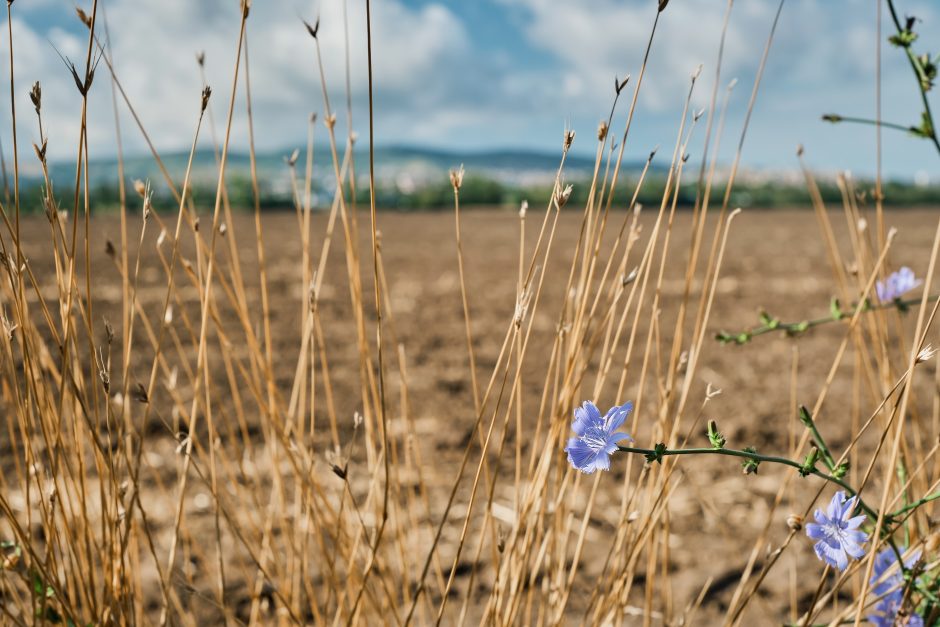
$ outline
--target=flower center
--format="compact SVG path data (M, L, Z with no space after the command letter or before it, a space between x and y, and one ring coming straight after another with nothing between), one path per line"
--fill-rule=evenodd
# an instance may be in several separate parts
M581 439L592 451L598 451L606 447L608 438L606 431L597 427L592 427L587 429Z

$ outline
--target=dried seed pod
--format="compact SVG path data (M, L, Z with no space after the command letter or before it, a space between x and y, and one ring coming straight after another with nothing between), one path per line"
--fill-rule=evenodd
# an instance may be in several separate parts
M36 81L33 85L29 93L30 99L34 107L37 114L39 114L41 110L41 102L42 94L40 82Z

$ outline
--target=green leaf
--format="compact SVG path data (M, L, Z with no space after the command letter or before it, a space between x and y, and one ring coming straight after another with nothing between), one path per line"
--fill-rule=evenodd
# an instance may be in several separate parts
M931 58L929 54L925 53L917 57L922 75L921 84L924 92L930 91L934 85L934 81L937 77L938 73L938 68L936 62Z
M833 320L838 321L843 319L845 315L841 308L838 298L833 297L830 302L830 312Z
M651 464L655 462L661 463L664 455L667 450L667 447L665 443L657 443L654 447L653 451L644 455L647 462Z
M46 587L38 571L33 570L31 575L32 581L33 593L37 596L43 596L45 592Z
M906 48L910 47L917 39L918 35L910 29L904 29L889 37L888 41L897 47Z
M727 344L733 341L733 336L725 332L719 332L715 334L715 339L722 344Z
M751 458L747 458L742 463L743 471L745 475L753 474L757 474L760 462L760 460ZM745 453L757 454L758 452L756 448L752 447L747 447L743 449Z
M921 122L919 126L911 128L911 132L916 136L928 139L934 137L934 129L931 117L925 110L921 115Z
M791 324L786 330L786 331L789 336L793 336L801 334L805 332L809 327L809 321L805 320L798 323Z

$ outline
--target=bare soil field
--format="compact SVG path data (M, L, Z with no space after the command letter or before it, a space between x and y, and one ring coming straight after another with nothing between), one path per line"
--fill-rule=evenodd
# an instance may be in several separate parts
M452 213L379 213L381 252L387 284L385 324L390 430L411 419L418 435L412 443L423 457L430 514L415 524L438 523L475 422ZM656 596L651 624L670 624L702 594L694 624L711 624L723 617L756 541L767 525L766 547L769 552L787 537L786 515L800 511L823 484L798 477L778 505L774 501L787 470L763 466L757 475L743 476L739 462L729 458L679 461L667 512L669 589L653 586L642 575L633 581L627 604L640 609L648 593ZM700 414L689 444L706 445L704 419L715 419L735 447L753 446L769 454L785 454L799 430L796 404L812 404L819 395L845 332L843 324L828 324L795 338L770 333L742 346L706 342L691 393L692 418ZM749 210L733 222L707 334L757 327L762 309L787 322L827 315L836 287L818 222L810 210ZM519 217L516 211L471 208L461 214L465 272L478 377L486 383L497 363L502 342L515 311L519 269ZM342 233L336 230L318 301L339 440L351 449L350 484L358 495L369 489L361 449L350 443L362 385ZM180 603L211 622L224 616L247 622L253 573L234 533L225 532L228 613L213 605L212 518L203 478L191 482L179 577ZM275 212L263 215L277 394L289 399L299 353L302 318L309 294L302 278L302 247L296 214ZM522 374L521 425L509 424L508 447L532 454L527 437L539 408L545 371L582 218L579 212L562 213L547 268L539 302L530 308L533 332ZM148 424L136 424L143 438L142 500L157 544L169 542L173 526L180 423L163 388L154 398ZM595 578L608 557L625 483L638 473L643 460L615 454L611 473L602 473L587 528L582 564L563 622L576 625L584 619ZM805 535L799 534L746 611L742 624L781 624L812 599L821 568ZM92 283L94 328L104 337L104 317L119 327L122 292L120 274L104 243L121 240L117 216L93 217ZM867 418L881 399L856 402L860 374L850 345L817 421L836 451L846 447L852 425ZM691 214L678 213L673 226L661 295L662 327L648 329L649 315L640 316L639 338L658 332L667 346L684 288L685 261L690 244ZM224 396L214 412L219 439L233 459L251 458L266 428L242 398ZM889 266L912 265L922 270L929 256L937 212L927 209L887 213L886 224L899 229ZM157 222L150 220L140 249L138 299L151 325L161 313L166 285ZM493 583L493 568L482 568L467 590L480 519L474 514L446 616L452 621L469 594L468 625L483 615L474 599L485 599ZM234 235L253 324L260 318L261 302L253 216L238 214L219 242L226 250ZM54 272L49 253L49 223L33 216L22 223L25 256L55 303ZM654 436L644 400L660 392L650 380L642 385L628 376L620 399L612 382L605 385L597 405L636 401L637 446L652 446ZM312 417L307 445L317 461L317 481L338 486L326 454L333 444L325 408ZM509 487L497 480L493 510L499 529L511 527L514 467L509 453L496 463L495 446L489 454ZM199 294L180 271L175 316L198 330ZM442 538L441 555L447 566L457 540L469 490L465 480ZM359 215L366 310L374 315L368 213ZM225 371L222 349L237 359L246 348L214 333L209 358L221 381L240 374ZM141 560L145 614L159 611L161 599L152 566ZM153 352L142 348L129 373L131 387L149 378ZM225 284L215 287L221 329L241 324L226 303ZM525 250L528 257L537 240L542 214L533 208L525 221ZM831 215L839 244L851 258L846 220L839 209ZM420 568L429 535L403 558L403 568ZM128 255L134 266L141 223L137 217L129 225ZM594 481L574 476L569 489L587 502ZM311 250L319 252L327 216L314 216ZM183 362L179 362L176 392L186 399L190 389ZM936 407L914 404L918 420L937 422ZM612 241L627 215L613 212L605 241ZM894 325L898 333L910 333L910 313ZM140 320L134 341L146 344L147 324ZM198 267L192 247L183 246L183 258ZM589 372L582 386L587 399L595 382ZM708 384L722 393L704 404ZM644 230L652 228L653 215L640 215ZM934 363L917 384L934 380ZM561 448L536 453L565 458ZM272 596L269 619L275 621L277 602ZM2 437L3 458L9 455L9 439ZM481 559L489 561L493 551L485 547ZM15 472L7 459L4 474ZM322 395L322 380L312 388ZM877 442L865 440L863 452ZM891 355L901 365L905 355Z

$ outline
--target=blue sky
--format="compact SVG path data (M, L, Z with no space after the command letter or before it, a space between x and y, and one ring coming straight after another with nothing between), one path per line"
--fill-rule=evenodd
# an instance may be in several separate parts
M654 15L656 0L373 0L378 143L420 145L461 151L494 148L558 150L566 123L577 131L576 150L592 155L596 126L611 108L614 76L637 75ZM878 0L786 0L745 147L746 168L794 170L796 144L805 144L807 161L818 170L871 175L875 170L874 130L868 127L823 124L818 117L828 111L871 118L875 109L875 19ZM230 90L238 24L238 0L98 0L107 13L117 74L160 150L187 149L195 125L201 82L194 55L204 50L217 132L221 133ZM261 149L287 151L304 143L308 113L324 111L312 44L298 19L321 17L321 38L331 101L345 127L343 1L255 0L248 26L257 141ZM661 17L626 156L640 160L655 145L673 146L690 74L700 63L705 67L693 98L696 107L707 106L714 81L716 53L726 4L725 0L673 0ZM73 0L23 0L13 3L18 112L32 112L26 95L33 80L43 82L45 123L53 157L72 158L77 140L80 99L52 45L74 60L83 59L87 34L74 16ZM732 12L721 82L739 79L731 100L721 159L730 163L759 61L777 4L776 0L736 0ZM884 119L916 125L919 113L915 84L900 50L883 45ZM885 131L884 166L889 177L940 179L940 158L925 141ZM363 139L367 130L363 0L348 0L355 128ZM102 63L92 93L89 123L92 155L109 156L116 151L108 72ZM921 17L919 50L940 50L940 11L931 2L898 0L899 11ZM125 110L121 115L127 151L141 152L144 144ZM246 146L244 101L240 96L233 125L234 148ZM34 116L20 116L20 137L33 142L38 138ZM621 133L628 99L623 99L613 129ZM9 130L0 135L9 152ZM700 155L700 145L693 140L691 154Z

